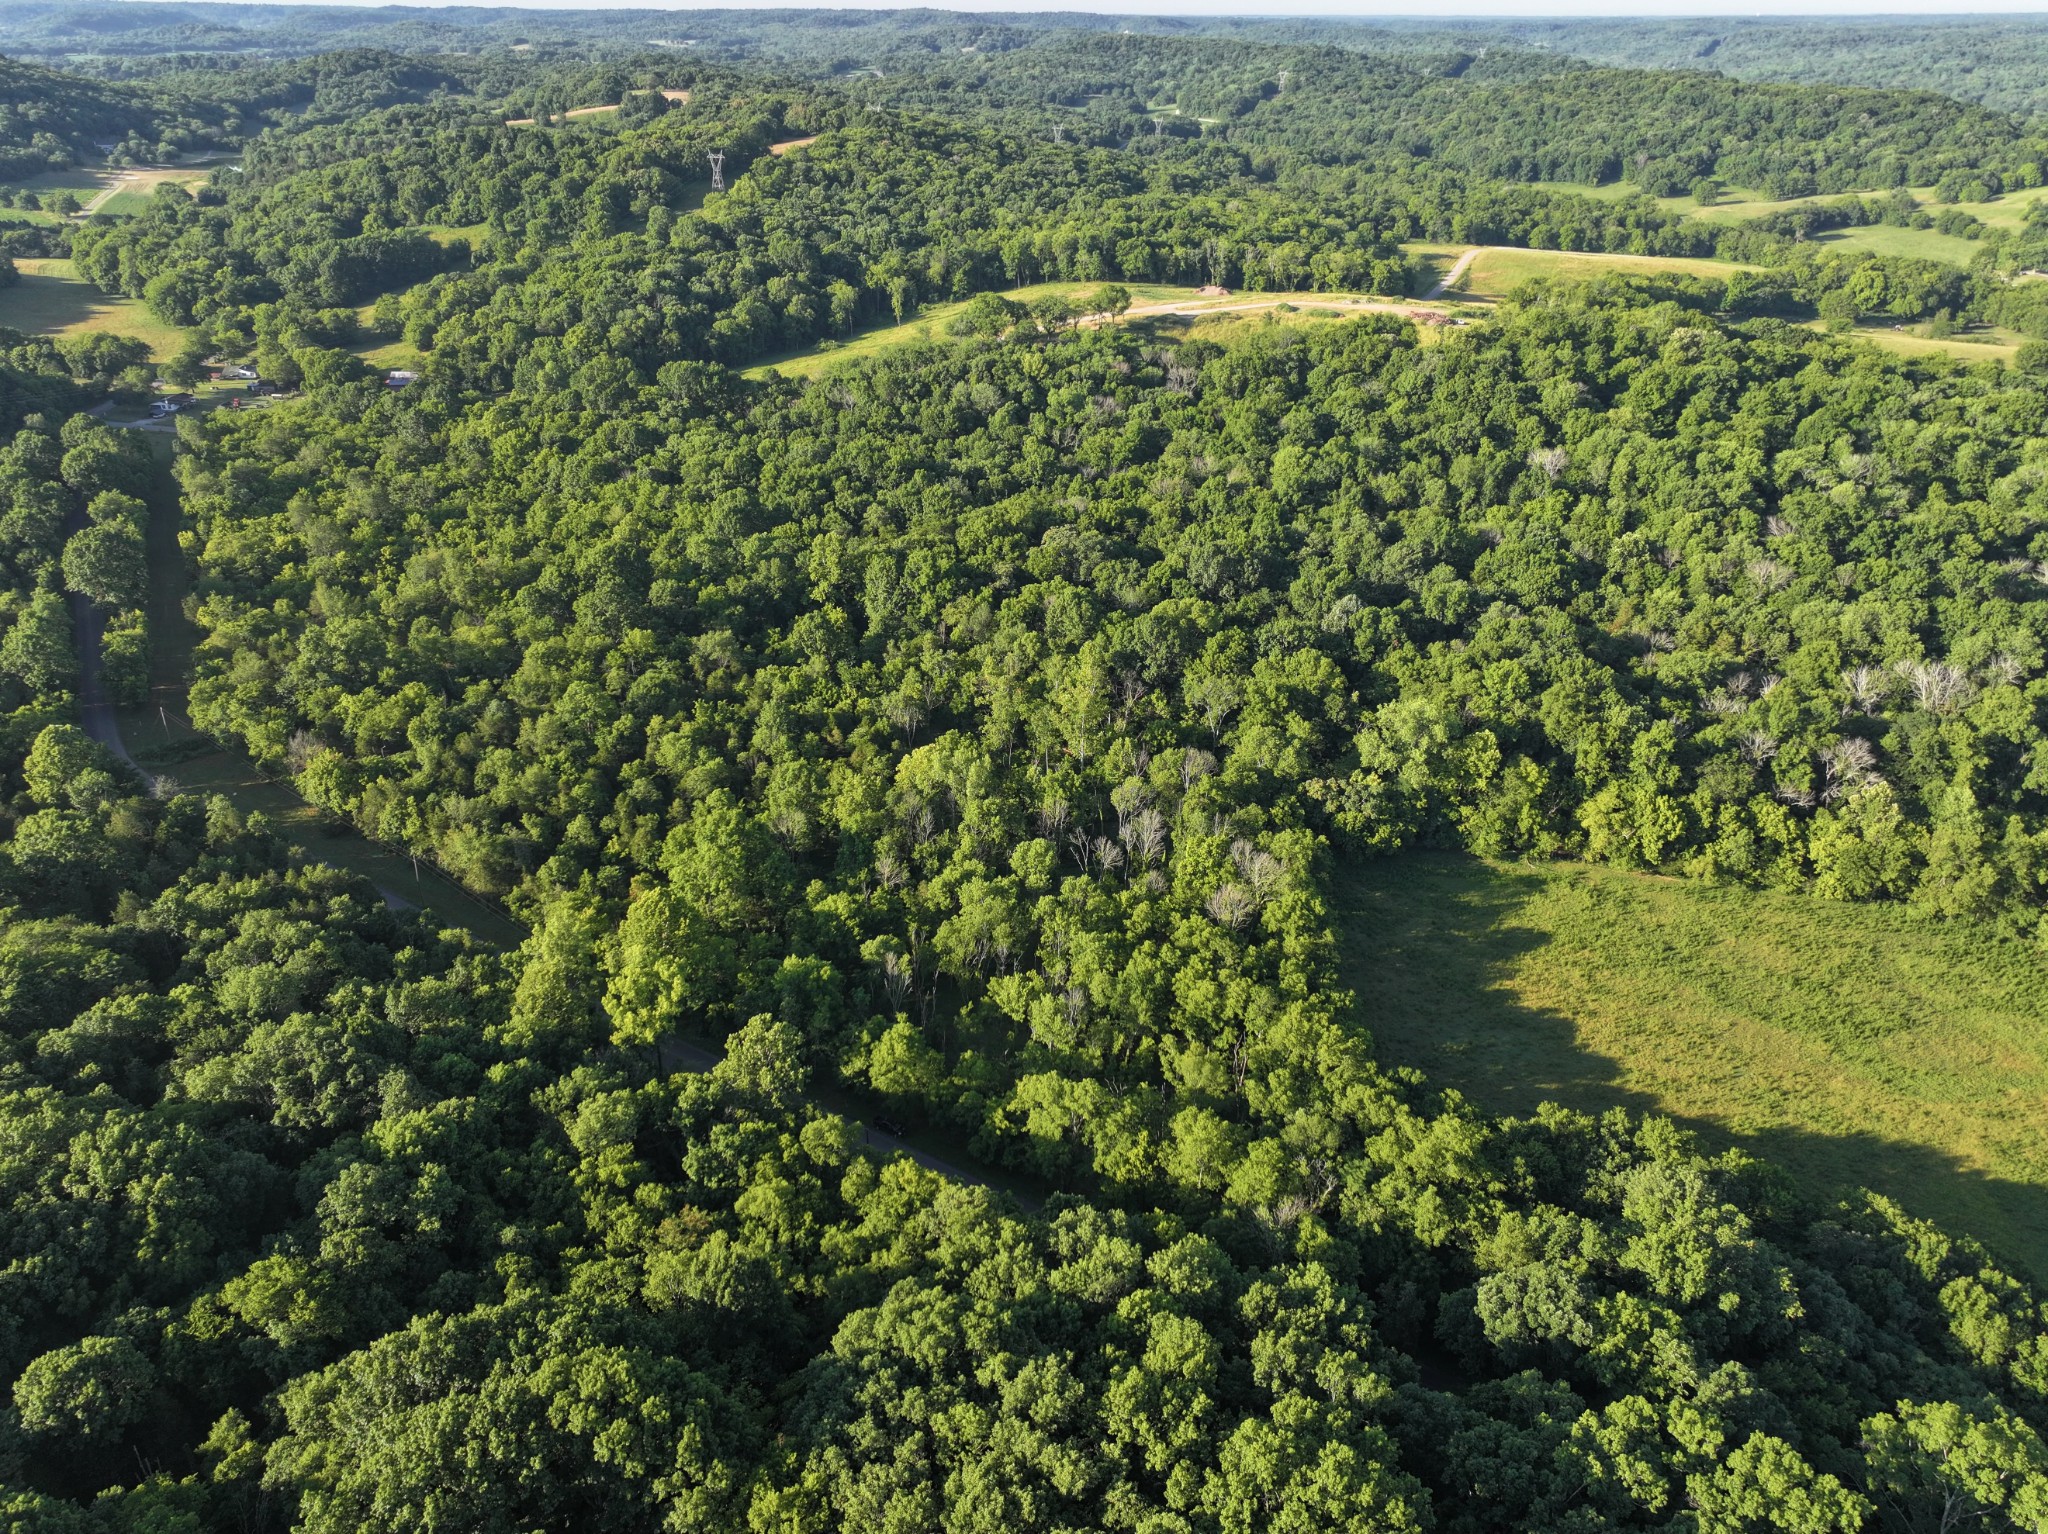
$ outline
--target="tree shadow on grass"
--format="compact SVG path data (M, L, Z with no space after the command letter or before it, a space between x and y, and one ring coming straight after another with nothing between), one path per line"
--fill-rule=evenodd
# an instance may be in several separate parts
M1880 1121L1847 1133L1828 1133L1781 1124L1740 1132L1715 1119L1674 1111L1656 1096L1629 1085L1621 1062L1587 1045L1573 1016L1526 1003L1507 984L1528 957L1553 939L1523 913L1551 885L1540 871L1493 867L1455 854L1411 854L1340 870L1331 894L1341 978L1357 997L1356 1025L1370 1034L1382 1064L1421 1069L1432 1091L1455 1089L1484 1112L1527 1117L1547 1101L1596 1115L1618 1106L1637 1114L1659 1113L1695 1133L1707 1150L1736 1147L1790 1170L1815 1192L1848 1193L1861 1186L1894 1199L1908 1212L1983 1242L2004 1264L2048 1281L2048 1188L1989 1175L1936 1146L1898 1138ZM1772 1104L1779 1116L1798 1118L1796 1087L1786 1086Z

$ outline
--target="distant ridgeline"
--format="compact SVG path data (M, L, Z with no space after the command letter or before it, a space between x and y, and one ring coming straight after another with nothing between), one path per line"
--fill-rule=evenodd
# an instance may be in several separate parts
M2048 111L2048 26L2038 14L2003 16L1728 17L1669 19L1632 17L1625 21L1582 19L1543 21L1501 20L1427 25L1410 43L1440 46L1447 37L1467 47L1541 48L1603 64L1645 69L1710 69L1736 78L1931 91L2032 117ZM1394 40L1378 27L1368 24L1358 29Z
M1766 268L1689 288L1690 301L1739 313L1993 317L2031 334L2048 334L2048 290L2004 278L2048 258L2048 225L2007 237L1967 221L1986 240L1974 269L1812 242L1814 227L1901 217L1882 199L1835 201L1778 224L1718 224L1685 217L1643 198L1604 200L1498 178L1382 145L1335 164L1311 104L1336 100L1322 65L1416 81L1393 65L1341 55L1222 47L1228 61L1188 82L1210 92L1287 57L1306 61L1281 95L1259 96L1224 136L1080 131L1055 135L1047 123L1062 109L1030 101L1035 61L1064 49L1103 56L1130 76L1141 52L1178 66L1197 45L1110 39L1009 54L985 84L943 91L919 78L877 86L928 102L937 119L861 101L862 85L771 85L703 65L598 66L592 78L626 104L598 126L516 129L469 101L407 105L257 138L240 172L198 198L161 197L134 219L95 220L75 231L80 271L108 291L145 298L166 322L339 340L353 333L358 306L480 387L504 387L514 366L571 330L617 338L610 355L650 376L669 360L749 361L982 290L1046 280L1212 283L1243 289L1409 292L1417 279L1399 243L1426 240L1733 258ZM1965 130L1983 129L2008 158L2033 153L2032 141L1997 116L1939 104L1951 136L1929 138L1909 173L1931 176L1961 156ZM1583 71L1516 86L1425 80L1415 102L1495 89L1534 101L1606 80L1626 103L1615 76ZM701 205L712 149L725 153L730 192ZM1577 153L1554 100L1552 153ZM815 138L802 155L773 158L770 144ZM654 94L655 82L693 89L687 105Z
M546 68L510 55L491 60L413 58L379 50L359 49L276 63L187 56L156 60L124 80L48 69L0 57L0 180L19 179L84 163L167 164L206 153L232 150L269 125L348 121L379 108L429 103L499 121L508 109L555 109L594 100L618 100L633 78L616 66L574 61Z
M861 96L971 112L999 106L1042 126L1069 120L1068 132L1099 142L1124 142L1139 134L1220 130L1227 140L1342 163L1393 151L1511 180L1630 181L1654 195L1682 194L1705 176L1765 190L1774 197L1940 182L1952 173L1996 174L1991 188L2039 185L2044 142L2011 118L1929 93L1753 85L1706 74L1556 68L1531 76L1522 59L1460 55L1441 60L1367 56L1331 47L1299 48L1130 36L1060 35L1002 53L927 60L884 78L848 82Z
M882 69L1031 45L1053 34L1091 33L1326 45L1408 59L1451 72L1545 73L1587 63L1643 70L1709 70L1738 79L1928 91L2028 116L2048 111L2048 24L2036 16L1872 17L1377 21L1327 18L1173 17L1055 13L950 13L943 11L700 10L686 22L645 10L319 6L186 0L127 0L118 6L19 5L0 15L0 52L114 73L149 68L168 55L206 61L287 57L357 48L433 54L517 48L527 56L624 54L652 47L703 59L766 62L810 70Z

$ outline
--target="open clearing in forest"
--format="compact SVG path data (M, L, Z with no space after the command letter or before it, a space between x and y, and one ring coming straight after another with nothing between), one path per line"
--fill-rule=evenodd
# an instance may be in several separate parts
M1834 244L1888 255L1940 261L1966 267L1983 247L1980 242L1934 230L1876 224L1822 232L1814 236L1816 243ZM1891 195L1888 188L1771 199L1753 189L1727 188L1704 209L1691 196L1651 199L1662 209L1716 224L1735 224L1786 211L1828 204L1848 197L1881 198ZM1949 207L1967 213L1994 228L2014 233L2023 227L2037 204L2048 197L2048 187L2022 189L1993 199L1945 204L1936 200L1934 187L1908 188L1924 212L1937 216ZM1559 182L1532 183L1551 191L1590 197L1602 201L1620 201L1637 191L1630 183L1618 182L1595 187Z
M1668 1113L1715 1145L1740 1144L1825 1187L1867 1186L2048 1276L2048 956L1968 923L1926 921L1897 906L1859 906L1574 864L1498 865L1447 854L1417 854L1349 865L1336 878L1332 904L1345 978L1382 1062L1420 1067L1433 1089L1455 1088L1488 1111L1526 1115L1546 1099L1594 1113L1615 1106Z
M138 168L97 172L103 179L98 190L84 200L83 212L89 214L97 212L120 215L133 215L146 209L160 186L168 184L183 187L188 193L211 178L212 169L201 167L176 167L172 168Z
M1860 325L1850 333L1855 338L1907 357L1947 356L1966 362L1991 361L2007 364L2013 361L2027 338L2014 330L1988 327L1946 337L1931 337L1883 323ZM1817 321L1807 328L1823 328Z
M1875 254L1943 262L1966 267L1983 246L1978 242L1930 229L1918 229L1878 224L1827 231L1813 236L1814 243L1869 251Z
M133 214L145 208L159 185L170 183L190 189L207 181L213 173L211 164L166 167L78 167L41 174L6 184L38 192L68 190L75 192L85 213Z
M622 102L587 106L571 109L562 114L567 119L586 119L617 113L622 108ZM692 98L689 89L661 88L658 92L663 98L675 102L686 103ZM532 117L505 120L507 126L533 126L537 120ZM628 96L649 94L645 89L627 92Z
M1557 251L1491 246L1482 247L1450 292L1456 296L1472 299L1501 298L1523 283L1539 278L1587 280L1610 274L1725 277L1737 271L1757 269L1737 263L1707 259Z
M132 336L147 342L156 361L167 361L181 346L188 332L157 319L140 300L109 297L78 275L71 260L50 258L19 258L20 283L0 290L0 325L27 332L64 336L98 331Z
M1193 287L1125 282L1134 304L1117 323L1154 325L1181 333L1213 327L1221 331L1242 328L1246 321L1265 322L1269 316L1283 322L1304 323L1365 313L1430 311L1448 314L1445 306L1412 299L1374 295L1238 292L1225 296L1203 295ZM760 379L772 371L794 378L812 378L839 364L904 345L951 341L950 326L972 300L927 305L917 316L902 323L870 326L837 341L772 358L745 370L745 377ZM1006 290L1002 296L1026 305L1044 296L1058 296L1078 307L1106 284L1053 282Z

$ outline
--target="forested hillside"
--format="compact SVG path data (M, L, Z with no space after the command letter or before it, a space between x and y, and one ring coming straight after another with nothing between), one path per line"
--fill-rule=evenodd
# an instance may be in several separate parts
M238 108L217 99L135 85L96 82L0 58L0 178L11 180L103 157L102 144L114 145L114 152L128 158L173 161L183 154L232 144L243 116Z
M937 60L883 80L855 83L860 94L920 104L985 105L1001 102L1045 108L1073 109L1099 140L1210 124L1234 142L1281 147L1326 160L1352 160L1389 149L1509 180L1632 181L1659 196L1707 176L1766 189L1773 197L1934 182L1956 168L2001 170L2013 185L2038 184L2041 143L2010 118L1927 93L1828 90L1744 84L1710 74L1548 68L1532 78L1515 60L1459 54L1442 60L1377 57L1345 50L1079 34L997 54ZM1156 107L1174 107L1177 117L1156 118Z
M1129 151L869 109L821 85L764 91L701 69L663 76L690 82L688 105L641 95L604 126L545 133L406 108L251 143L240 172L199 198L161 196L139 217L82 226L71 241L82 272L106 291L144 298L167 323L202 326L217 346L260 346L274 371L301 339L346 340L374 300L375 320L472 386L501 387L564 344L571 371L592 363L595 337L642 382L678 358L739 363L842 335L862 321L913 314L918 304L1047 280L1211 283L1257 291L1410 292L1420 281L1400 242L1429 239L1731 258L1770 267L1730 277L1719 300L1734 312L1841 318L1995 317L2030 334L2048 334L2048 312L1991 268L2033 260L2038 241L1988 242L1982 271L1809 241L1806 227L1693 221L1640 198L1616 202L1492 180L1438 163L1389 155L1359 166L1158 135ZM1806 221L1876 223L1894 214L1877 202L1821 206ZM729 192L708 198L709 152L724 154ZM805 152L781 158L771 148L802 140Z
M1875 15L1860 17L1732 17L1611 21L1587 19L1542 22L1495 20L1453 26L1471 40L1543 48L1606 64L1647 69L1707 69L1744 79L1928 90L2035 118L2048 111L2041 64L2048 53L2048 30L2038 15L2013 15ZM1429 41L1440 45L1444 23L1428 26Z
M1741 79L1926 91L2032 117L2048 108L2040 66L2048 29L2032 15L1514 19L1179 16L1087 13L708 9L689 12L687 27L656 11L560 8L383 6L366 8L268 4L257 0L125 0L111 5L19 4L0 12L0 52L120 75L168 58L198 61L297 57L356 47L435 54L516 48L563 56L618 56L654 46L689 50L694 57L841 71L892 66L920 54L935 57L1027 46L1054 33L1119 34L1334 46L1353 51L1440 60L1523 53L1517 68L1552 70L1580 61L1636 70L1707 70Z
M1999 946L2017 974L2048 948L2048 348L1904 361L1847 332L1880 321L2048 328L2031 262L2048 223L1994 197L2039 185L2039 142L2019 121L1925 93L1779 87L1409 47L1081 34L1065 23L967 23L901 16L774 19L775 69L566 43L517 54L130 61L157 88L242 104L237 168L62 227L76 275L170 327L154 366L200 393L171 414L133 340L0 337L0 1503L10 1529L71 1534L596 1530L1248 1534L1266 1530L1890 1534L2048 1527L2048 1306L2000 1235L1701 1141L1620 1099L1501 1118L1384 1057L1344 981L1332 895L1345 868L1422 849L1713 881L1722 901L1863 902ZM198 6L107 15L108 37L192 32L256 55L417 21ZM349 869L347 825L507 906L530 934L501 952ZM1630 258L1487 303L1422 293L1492 245ZM1717 222L1650 195L1736 177L1755 192L1876 192ZM175 709L246 755L212 794L181 791ZM1929 185L1988 208L1931 230L1969 265L1824 235L1930 231ZM242 801L267 776L313 802L302 847ZM892 63L849 77L844 38L882 39ZM504 41L500 13L433 22Z

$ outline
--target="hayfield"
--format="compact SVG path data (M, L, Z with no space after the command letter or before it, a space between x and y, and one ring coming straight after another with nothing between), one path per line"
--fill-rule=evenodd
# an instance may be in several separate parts
M0 325L27 332L66 335L93 332L108 332L136 337L148 343L156 361L168 360L182 345L186 332L159 319L139 300L107 296L78 275L71 260L47 258L25 258L15 261L23 277L17 285L0 290Z
M1726 277L1736 271L1751 269L1732 262L1705 259L1606 254L1489 247L1480 251L1455 290L1463 296L1487 298L1504 296L1523 283L1540 277L1575 281L1595 279L1608 274Z
M1582 865L1495 865L1453 855L1419 854L1349 865L1337 880L1333 902L1346 980L1383 1061L1422 1068L1432 1089L1454 1088L1488 1111L1526 1115L1546 1099L1596 1113L1612 1106L1665 1113L1700 1132L1709 1145L1739 1145L1780 1161L1818 1188L1868 1186L2048 1277L2048 954L1966 924L1927 921L1898 906L1848 906L1799 895L1723 887Z
M1161 284L1126 283L1134 304L1122 323L1182 333L1195 328L1219 338L1277 314L1279 322L1308 323L1381 308L1412 309L1425 307L1414 301L1316 293L1237 292L1225 297L1203 297L1194 288ZM901 323L867 326L836 342L785 354L748 368L744 376L759 379L773 370L791 378L814 378L833 366L908 344L951 340L950 326L972 300L927 305L918 315ZM1047 295L1060 296L1078 308L1105 284L1098 282L1052 282L1011 289L1003 296L1026 304Z

